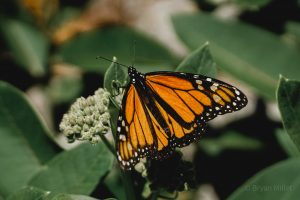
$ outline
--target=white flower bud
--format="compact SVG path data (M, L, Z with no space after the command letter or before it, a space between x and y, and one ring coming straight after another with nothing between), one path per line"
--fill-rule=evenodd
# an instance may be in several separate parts
M108 111L109 99L110 94L106 91L101 88L95 91L94 95L87 98L80 97L76 101L71 107L67 114L64 114L63 118L59 127L60 129L70 142L72 142L76 139L81 140L87 140L94 144L100 141L100 137L99 134L104 134L108 132L110 128L109 119L110 121L110 115Z

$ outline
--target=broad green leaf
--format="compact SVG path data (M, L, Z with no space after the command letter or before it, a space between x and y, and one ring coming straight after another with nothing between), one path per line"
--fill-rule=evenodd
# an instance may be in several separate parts
M119 83L119 86L124 86L126 83L128 76L127 69L120 65L116 63L115 63L117 60L114 56L114 63L113 61L107 70L106 70L104 78L104 88L106 88L111 94L115 94L114 93L113 91L116 89L113 85L114 80L116 82L114 83Z
M227 150L256 150L262 147L263 144L258 140L248 137L234 131L228 131L221 135L220 137L212 139L212 138L203 139L199 141L199 147L208 154L214 156L215 156L219 155L222 151Z
M280 77L278 90L277 91L277 98L279 109L281 114L284 127L287 132L300 151L300 81L294 81L287 79L283 77Z
M104 88L106 88L113 96L117 92L120 92L115 90L117 85L117 87L123 86L127 83L128 75L127 71L124 70L124 67L121 66L116 63L115 63L117 60L115 56L113 61L105 73L104 80ZM123 100L119 99L118 100L116 99L122 97L120 96L119 95L112 99L113 102L109 105L109 110L111 118L110 120L112 133L115 139L116 139L116 127L119 110L118 111L121 101Z
M53 103L63 103L70 102L76 99L79 95L82 90L83 86L81 78L76 76L56 76L58 77L53 77L50 82L50 83L46 89L47 94Z
M300 47L300 23L298 22L290 21L288 22L287 22L285 27L287 35L286 33L286 35L289 40L287 41L291 44L297 47L299 51Z
M64 7L60 7L60 9L55 12L54 16L51 17L50 21L49 26L54 29L54 30L59 28L63 26L67 23L75 19L76 18L80 17L81 11L81 9L76 7L68 6L62 6Z
M300 24L299 22L295 22L291 21L287 23L286 26L286 31L290 34L292 34L300 43Z
M178 35L191 49L196 49L205 42L209 40L212 56L219 67L256 88L261 94L267 97L275 98L275 92L277 83L278 75L282 74L287 77L296 78L300 77L300 69L299 71L300 59L299 52L294 48L281 41L279 37L271 33L240 22L229 22L221 21L207 14L193 14L191 15L182 15L176 16L173 20L174 25Z
M32 187L26 187L19 190L13 194L8 197L7 200L43 200L47 198L47 197L50 193L49 191L45 191L38 188Z
M264 6L271 2L271 0L230 0L232 1L239 5L240 6L244 8L249 9L255 10L259 9L259 8Z
M44 200L97 200L97 199L87 196L82 195L78 195L64 194L58 194L54 196L50 199L48 198Z
M209 51L209 45L210 44L206 43L205 44L201 46L197 49L188 55L179 65L176 70L176 71L189 73L200 74L207 76L214 77L215 77L217 69L216 70L216 65Z
M282 129L277 129L275 133L276 133L276 137L279 143L283 149L286 153L288 155L291 157L295 157L300 156L300 153L297 147L290 137L286 132L286 131Z
M94 198L90 197L81 195L63 194L53 194L52 192L43 190L38 188L32 187L25 187L11 195L7 200L97 200Z
M101 179L110 170L112 166L113 158L112 154L108 151L106 147L102 142L98 144L93 146L90 144L83 144L78 147L68 151L63 152L58 155L45 165L41 171L33 177L29 184L30 185L34 186L57 193L65 193L80 194L87 195L91 193Z
M1 24L0 29L5 42L8 48L11 52L16 62L21 66L27 70L34 76L41 76L45 74L47 70L46 69L46 64L48 56L49 41L47 39L41 32L34 27L22 22L14 20L6 19L1 19L0 24Z
M42 165L53 157L58 152L58 148L47 135L47 131L43 124L22 93L12 86L4 82L0 81L0 156L1 160L0 169L0 194L5 197L26 184L29 179L38 171L40 170Z
M103 73L106 71L107 61L96 59L97 56L109 58L116 56L121 64L138 66L138 70L145 71L150 70L154 71L160 69L170 69L169 66L177 64L177 59L165 48L161 45L153 40L129 28L123 27L108 27L102 29L84 33L72 40L62 45L59 49L57 55L65 61L76 65L86 71L93 71ZM135 57L133 54L134 49L133 44L135 44Z
M227 200L252 200L256 199L273 200L294 200L299 198L300 194L300 176L299 172L300 160L299 158L295 158L282 161L263 170L258 173L245 183L236 190Z

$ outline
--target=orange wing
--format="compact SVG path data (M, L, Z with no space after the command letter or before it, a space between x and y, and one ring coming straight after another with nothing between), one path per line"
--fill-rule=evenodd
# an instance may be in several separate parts
M126 169L130 169L139 161L140 157L149 156L156 158L162 158L162 156L166 156L168 154L173 150L169 148L170 139L167 131L163 128L154 115L142 100L142 98L135 87L136 86L131 85L125 94L123 102L123 107L119 114L118 123L117 127L118 139L116 144L118 159L122 167ZM163 149L164 155L160 153Z
M154 140L152 133L151 134L152 125L147 118L149 117L148 111L145 106L141 100L141 98L133 85L131 85L125 94L124 99L123 107L120 112L119 115L117 128L118 138L116 146L118 155L118 159L124 168L130 168L135 165L138 161L140 157L147 155L152 148L153 150Z
M214 79L198 75L183 73L161 72L147 73L146 79L146 83L150 90L151 90L157 106L162 114L171 131L170 142L173 147L183 147L198 139L204 133L205 123L218 115L239 110L247 104L247 100L244 94L233 86Z

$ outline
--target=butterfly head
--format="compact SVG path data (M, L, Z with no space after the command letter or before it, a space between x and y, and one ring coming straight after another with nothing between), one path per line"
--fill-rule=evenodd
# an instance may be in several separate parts
M134 67L130 66L128 69L128 74L130 78L130 82L135 83L137 79L137 78L142 79L144 79L144 74L141 73L137 71Z

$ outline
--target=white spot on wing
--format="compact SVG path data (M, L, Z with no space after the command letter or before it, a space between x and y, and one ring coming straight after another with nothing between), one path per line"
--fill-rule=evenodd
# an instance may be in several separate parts
M123 141L127 141L126 140L125 134L124 136L123 134L119 136L119 139Z
M132 148L132 147L130 143L127 143L128 150L130 150L131 152Z
M201 90L205 89L200 85L198 85L198 89Z
M196 80L197 85L198 84L202 84L202 81L200 80Z
M217 95L213 95L213 97L214 101L218 103L220 100L221 102L221 98Z
M209 88L214 92L215 92L216 89L217 91L217 87L213 85Z

